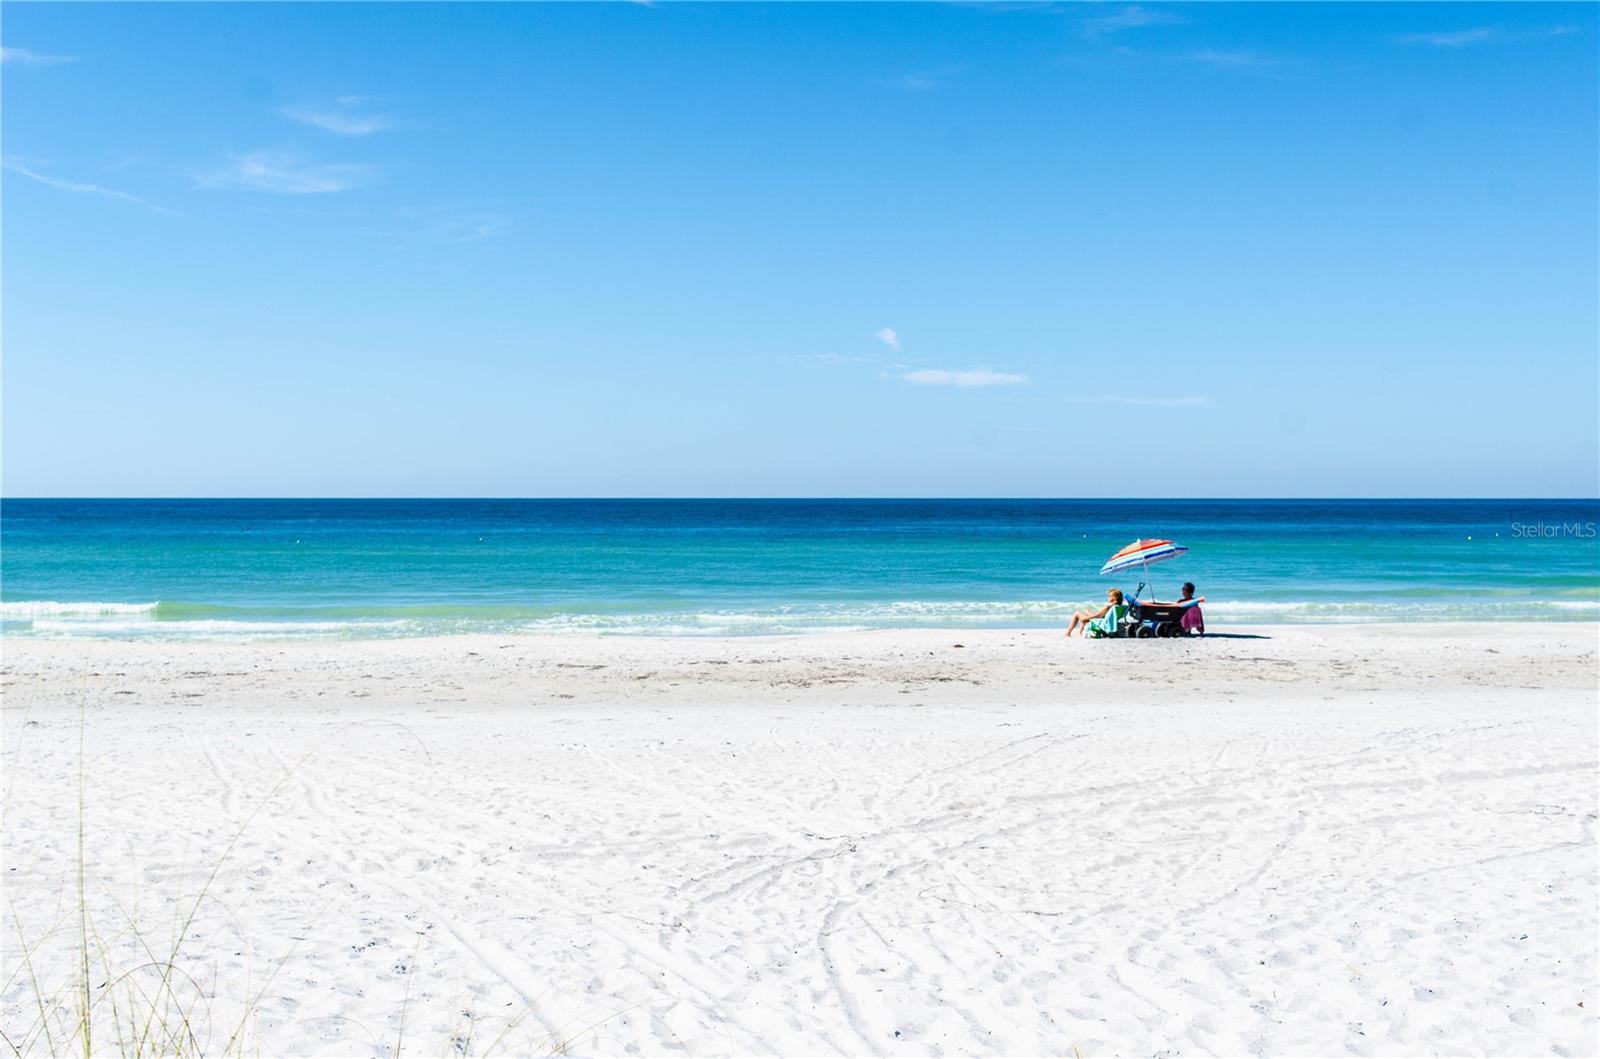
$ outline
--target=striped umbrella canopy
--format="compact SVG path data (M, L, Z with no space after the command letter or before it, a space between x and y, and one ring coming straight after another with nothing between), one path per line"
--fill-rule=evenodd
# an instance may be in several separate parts
M1103 566L1100 573L1104 575L1138 566L1147 567L1151 564L1180 556L1187 552L1187 548L1165 539L1141 539L1133 542L1115 553Z

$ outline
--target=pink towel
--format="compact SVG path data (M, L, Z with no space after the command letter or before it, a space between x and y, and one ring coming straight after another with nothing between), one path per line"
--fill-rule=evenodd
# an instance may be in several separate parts
M1181 618L1181 627L1186 634L1197 631L1203 634L1205 630L1203 617L1200 606L1196 605L1185 609Z

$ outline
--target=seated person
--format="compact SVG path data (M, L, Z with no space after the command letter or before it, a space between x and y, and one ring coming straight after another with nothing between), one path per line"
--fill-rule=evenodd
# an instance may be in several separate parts
M1122 591L1116 588L1107 590L1108 603L1097 611L1079 611L1074 613L1065 635L1069 637L1081 629L1086 635L1092 626L1098 635L1108 635L1116 632L1116 625L1127 612Z
M1197 633L1203 635L1205 631L1204 620L1199 604L1204 601L1204 597L1195 598L1195 585L1186 581L1182 586L1180 598L1176 604L1185 608L1181 620L1181 627L1186 635Z
M1203 615L1199 606L1206 597L1195 597L1195 585L1191 582L1186 582L1182 585L1180 598L1171 604L1153 600L1135 600L1142 605L1160 607L1178 607L1183 609L1180 622L1184 635L1204 634L1205 630Z

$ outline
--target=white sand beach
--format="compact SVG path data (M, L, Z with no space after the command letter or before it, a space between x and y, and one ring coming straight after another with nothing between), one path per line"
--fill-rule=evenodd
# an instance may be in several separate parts
M129 997L160 998L163 966L189 1025L166 1027L208 1054L391 1056L395 1054L768 1055L1594 1055L1600 1048L1597 972L1597 628L1578 624L1264 627L1196 642L1068 642L1051 632L893 632L740 639L469 637L366 642L180 643L11 639L4 644L4 957L0 1028L23 1055L67 1050L81 1001L85 934L96 1050L139 1031Z

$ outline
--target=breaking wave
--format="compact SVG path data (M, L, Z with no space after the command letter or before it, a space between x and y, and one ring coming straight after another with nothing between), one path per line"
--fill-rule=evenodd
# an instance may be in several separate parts
M1026 600L1022 601L867 601L779 604L734 609L611 605L604 607L473 604L238 606L179 602L7 601L0 604L0 620L7 635L130 638L318 638L361 639L477 632L680 636L779 635L903 628L1045 628L1064 624L1075 610L1096 605L1088 600ZM1204 604L1210 625L1465 621L1600 621L1600 599L1406 599L1343 601L1220 600Z
M157 602L145 603L29 601L0 602L0 621L29 620L60 617L93 618L145 615L153 616L161 604Z

